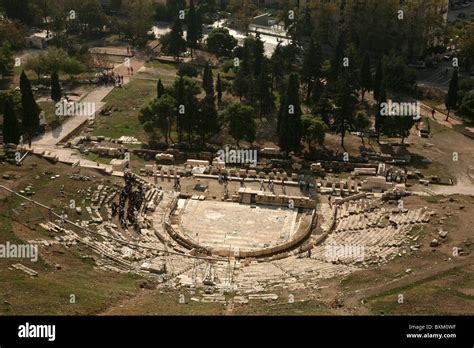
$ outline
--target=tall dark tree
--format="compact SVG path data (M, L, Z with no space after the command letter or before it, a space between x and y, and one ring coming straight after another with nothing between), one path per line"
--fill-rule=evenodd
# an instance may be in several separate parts
M278 135L279 135L279 145L282 150L287 153L291 151L299 152L301 144L302 133L301 120L302 111L300 106L299 83L299 76L293 72L289 77L285 98L285 100L282 104L279 114L280 115Z
M185 120L186 116L186 104L185 85L184 78L185 77L181 76L178 81L175 85L175 89L174 94L176 102L176 119L178 138L179 142L182 142L183 134L185 127L186 129L186 124Z
M318 104L324 92L324 85L321 81L320 78L316 78L313 82L312 84L311 91L311 95L309 103L314 106Z
M181 21L178 17L174 22L168 37L168 44L167 51L177 59L178 59L181 53L185 51L186 42L183 38L183 33Z
M24 130L28 135L30 147L33 135L37 132L40 126L40 122L39 117L41 110L37 104L33 95L30 82L24 71L23 71L20 77L20 81L21 101L23 113L22 122L22 126Z
M247 93L249 83L248 82L248 74L246 77L245 74L241 68L239 68L235 77L233 83L232 89L234 94L238 96L240 101L242 101L242 99Z
M351 130L353 126L356 107L358 100L356 91L353 85L350 84L351 79L350 72L346 70L340 72L340 75L336 87L336 94L335 101L336 107L333 126L335 130L341 137L341 147L344 147L344 141L346 133Z
M381 81L381 82L378 94L378 104L375 122L375 128L377 136L377 141L379 144L380 140L380 135L383 127L384 121L384 117L386 117L382 115L382 104L387 102L387 97L386 84L385 79Z
M282 80L284 75L284 71L282 68L285 64L285 59L283 53L283 49L282 44L278 43L270 59L270 65L272 77L272 90L275 85L279 85L281 80Z
M9 97L4 104L4 110L3 133L3 140L5 144L11 143L15 144L19 143L20 132L17 118L12 100Z
M187 133L188 139L188 143L191 144L193 131L196 127L196 119L198 118L199 106L199 101L191 90L192 89L186 88L185 93L185 110L186 110L184 119L185 129Z
M164 87L162 83L161 78L160 78L157 83L157 98L160 98L165 92Z
M189 4L189 8L187 18L187 35L186 39L188 47L192 48L191 49L191 54L193 57L193 49L197 47L197 43L199 39L199 30L198 26L199 26L197 15L193 0L190 0Z
M373 90L374 98L378 104L379 103L380 103L381 98L380 97L381 93L380 93L382 81L384 80L383 68L383 64L381 59L377 66L376 72L374 77Z
M269 68L269 64L265 58L262 62L260 74L258 76L256 80L256 98L259 109L259 115L261 120L263 116L265 116L275 107L274 100L274 96L272 92L272 83Z
M449 87L448 93L446 98L445 105L448 111L446 119L446 122L449 118L449 117L451 109L455 109L457 107L458 101L458 94L459 88L458 73L457 69L455 69L452 76Z
M219 72L218 74L216 84L216 89L217 93L218 103L220 103L222 102L223 88L221 79L220 74Z
M362 93L362 101L364 100L365 94L366 92L371 90L372 88L372 81L371 68L370 57L368 53L367 52L364 58L360 72L360 82Z
M337 83L340 73L343 68L344 59L345 57L344 53L347 47L347 43L346 38L347 33L343 30L340 30L337 40L337 43L335 48L333 57L331 61L331 66L329 74L329 80L335 84Z
M196 11L196 31L197 41L200 42L202 41L203 37L203 21L202 16L203 16L201 7L199 7Z
M264 48L264 44L260 37L261 36L257 34L252 46L253 64L253 74L254 76L258 76L260 74L262 67L263 62L265 58L264 54L265 50Z
M203 146L205 142L209 139L209 137L215 134L219 131L219 125L217 112L215 104L215 97L211 95L206 95L200 102L200 106L198 124L198 130L200 134Z
M60 101L62 96L61 87L59 81L59 77L57 72L55 70L51 75L51 99L56 103Z
M250 99L252 92L251 88L253 84L254 72L254 55L253 48L255 44L255 40L253 37L247 36L244 41L244 44L242 50L242 57L240 61L239 67L234 80L233 87L234 92L238 95L240 100L244 97Z
M313 86L313 83L320 78L321 70L321 50L318 44L311 38L310 44L305 53L303 62L302 71L302 80L306 85L307 89L306 98L306 103L309 103L311 95L311 91Z
M203 84L202 86L206 93L206 95L210 95L213 96L214 94L214 85L212 67L211 67L209 62L206 62L206 64L203 73Z

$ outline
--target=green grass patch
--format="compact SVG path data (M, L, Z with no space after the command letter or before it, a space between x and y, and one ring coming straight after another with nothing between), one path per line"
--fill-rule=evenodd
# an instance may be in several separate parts
M93 132L94 135L102 135L106 137L118 138L121 136L133 136L144 142L148 142L148 136L139 121L138 116L142 108L148 105L151 100L156 96L156 83L153 81L135 79L120 89L114 89L105 99L106 107L110 106L119 109L106 116L100 116L96 117L95 128Z
M168 63L164 63L154 60L156 61L153 61L145 63L145 67L148 68L159 68L172 71L177 71L177 67L179 67L175 64Z

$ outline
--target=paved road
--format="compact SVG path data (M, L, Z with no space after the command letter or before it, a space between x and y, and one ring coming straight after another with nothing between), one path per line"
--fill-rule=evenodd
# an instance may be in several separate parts
M111 169L111 166L93 162L93 161L82 159L80 154L77 150L69 148L65 148L58 146L62 139L63 139L80 127L91 118L95 117L95 115L77 116L70 117L58 127L43 134L32 140L32 148L38 152L46 151L52 155L57 156L60 162L72 164L80 161L78 166L83 167L101 169ZM86 102L95 103L96 109L97 113L105 104L102 100L115 88L112 86L100 86L84 97L80 102ZM124 77L124 84L129 83L133 77L129 76L125 66L122 64L117 66L114 70ZM136 72L143 67L144 62L131 59L131 64Z
M281 31L277 32L273 32L269 35L262 32L262 29L259 29L260 37L264 43L265 55L270 58L279 41L280 41L283 46L289 44L290 40L274 36L277 34L280 35L284 35ZM243 45L243 42L246 36L245 32L226 27L225 26L225 20L221 20L214 23L211 25L215 28L220 27L224 27L229 30L230 35L234 36L238 41L238 45ZM160 36L170 32L169 24L163 23L158 23L156 26L152 27L152 31L157 38ZM207 39L208 35L206 33L203 37L204 42ZM185 38L187 34L186 31L182 32Z
M32 142L32 146L52 147L58 144L65 138L90 119L92 119L96 116L92 114L91 115L77 116L71 116L64 122L60 126L37 137ZM112 86L99 86L83 98L81 102L94 104L96 113L104 106L103 99L115 88ZM122 64L115 67L114 71L119 74L124 76L124 84L129 83L131 78L128 73L127 68ZM133 67L135 74L145 63L131 59L129 65Z
M95 115L78 115L76 116L69 116L60 126L41 135L33 139L32 144L34 146L53 146L58 144L62 140L86 122L87 122L89 118L93 118ZM99 87L88 94L81 102L94 103L96 112L100 110L104 104L102 101L113 89L113 87Z

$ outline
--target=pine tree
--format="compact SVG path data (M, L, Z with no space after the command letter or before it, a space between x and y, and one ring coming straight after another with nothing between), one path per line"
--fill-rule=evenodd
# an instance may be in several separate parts
M157 98L159 98L165 93L163 84L162 83L161 78L160 78L157 83Z
M298 152L300 149L302 135L301 120L302 111L300 106L299 85L299 79L297 74L292 73L289 77L286 93L285 101L282 103L280 111L279 132L279 145L282 150L287 153L291 151Z
M61 87L59 81L59 77L57 72L53 72L51 75L51 99L56 103L60 101L62 96Z
M457 69L455 69L452 76L449 87L448 93L447 95L445 104L448 111L446 119L447 122L450 114L450 110L456 108L458 101L458 92L459 88L458 77L458 73Z
M360 81L362 92L362 101L364 101L365 92L371 90L372 86L372 79L371 70L370 57L368 53L366 53L366 54L363 61L360 73Z
M228 124L228 131L231 136L235 139L238 147L241 140L247 141L251 143L255 141L256 137L256 124L255 120L253 116L254 110L251 106L239 103L232 103L224 110L222 114L224 118Z
M5 144L11 143L18 144L20 135L18 122L13 103L11 99L12 98L8 98L4 105L4 111L3 134L3 140Z
M40 124L39 116L40 112L40 109L35 100L32 91L30 82L26 75L24 71L23 71L20 77L20 81L21 101L23 111L22 124L23 129L27 132L29 139L30 146L33 136L39 128Z
M220 75L220 73L218 73L216 85L217 94L218 102L221 103L222 101L223 90L222 83Z

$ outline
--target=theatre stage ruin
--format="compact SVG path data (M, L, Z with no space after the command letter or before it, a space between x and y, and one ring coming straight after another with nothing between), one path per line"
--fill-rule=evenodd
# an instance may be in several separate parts
M229 183L221 183L221 177L209 175L206 180L221 188L218 194L205 195L209 190L198 177L182 178L180 184L191 185L197 189L192 195L169 187L180 178L175 171L162 172L147 176L133 176L135 186L142 195L143 201L133 213L136 220L134 233L126 232L114 218L116 206L127 187L122 184L90 186L91 205L85 208L93 220L71 221L65 216L52 214L50 221L39 224L43 228L55 234L54 241L37 240L32 242L45 249L56 243L70 248L80 243L99 255L95 260L99 267L116 272L134 272L154 280L162 287L207 289L202 297L195 301L225 302L224 292L232 292L243 304L250 299L275 299L279 290L316 289L320 280L349 274L361 269L378 266L419 247L414 227L428 222L432 213L425 208L407 209L385 201L384 195L363 192L355 185L346 182L344 187L351 187L351 193L344 198L331 199L327 188L321 187L316 201L298 193L297 183L283 180L287 195L281 181L229 177ZM269 184L279 188L278 194L268 188ZM21 195L21 200L30 200L29 204L40 204Z

